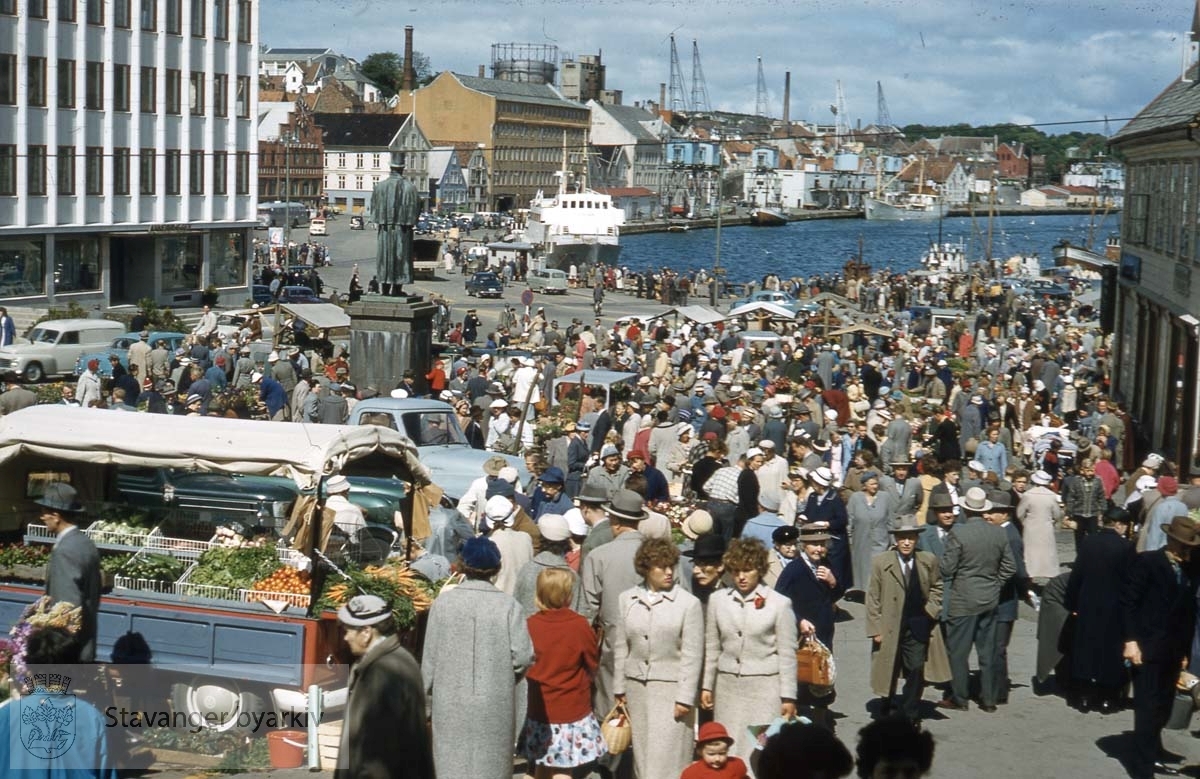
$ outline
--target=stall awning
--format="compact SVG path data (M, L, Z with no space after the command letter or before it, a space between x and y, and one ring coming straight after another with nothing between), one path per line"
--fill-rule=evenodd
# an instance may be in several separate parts
M282 305L283 309L308 324L318 329L326 329L349 328L351 324L350 318L341 307L331 303L296 303Z
M727 316L707 306L695 305L675 307L665 312L662 316L674 314L689 320L702 324L714 324L725 320Z
M740 316L763 315L770 317L786 319L795 319L795 313L789 309L778 304L762 301L758 301L739 306L731 310L728 315L731 318Z

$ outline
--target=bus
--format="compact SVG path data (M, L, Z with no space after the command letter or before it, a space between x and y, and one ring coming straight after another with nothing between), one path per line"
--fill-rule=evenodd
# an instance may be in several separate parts
M309 209L301 203L291 202L274 201L259 204L257 210L258 224L260 229L266 229L272 227L283 227L288 224L294 228L307 224L309 220Z

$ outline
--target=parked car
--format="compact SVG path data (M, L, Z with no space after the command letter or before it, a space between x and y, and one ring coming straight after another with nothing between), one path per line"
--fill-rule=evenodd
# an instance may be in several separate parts
M546 294L568 294L568 280L565 272L555 269L540 269L530 271L527 277L528 286L534 291Z
M124 332L125 325L117 321L101 319L62 319L44 321L33 328L28 337L0 350L0 371L14 371L28 382L36 382L46 377L69 374L78 358L91 349L102 348Z
M273 302L273 298L268 285L254 284L251 288L251 298L253 303L262 306L267 305Z
M327 225L325 218L318 217L311 220L309 224L308 234L311 236L328 236Z
M250 316L262 313L266 314L271 312L265 312L258 309L248 308L221 312L218 317L217 333L225 340L239 332L245 325ZM273 327L273 316L262 316L262 340L268 342L272 340L274 332Z
M816 311L820 306L810 303L803 303L789 293L773 290L759 290L744 298L736 300L730 305L730 310L753 303L769 303L783 307L795 313Z
M1040 299L1044 296L1054 299L1069 299L1072 294L1070 288L1065 285L1057 283L1047 279L1029 279L1024 282L1024 285L1033 296Z
M359 215L354 215L350 217L349 225L349 229L354 230L363 230L365 227L365 221L363 216Z
M281 304L294 303L322 303L327 302L317 296L311 288L306 286L284 286L280 291L278 300Z
M501 298L503 294L503 281L493 272L477 272L468 278L464 285L468 296Z
M128 332L112 340L107 349L82 354L74 363L74 375L79 377L84 371L87 364L92 358L99 361L98 374L104 377L111 377L112 369L109 359L110 355L116 355L119 359L120 364L127 369L129 347L140 339L140 334L136 332ZM153 346L158 340L166 341L168 350L173 351L181 346L186 337L185 333L164 331L153 331L149 333L148 343Z

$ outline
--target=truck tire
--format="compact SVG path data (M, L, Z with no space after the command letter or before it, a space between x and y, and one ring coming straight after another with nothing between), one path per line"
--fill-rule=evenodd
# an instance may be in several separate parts
M39 382L44 376L42 365L37 362L32 362L24 369L23 376L26 382L33 383Z
M268 710L266 700L258 694L241 688L237 681L207 677L194 677L185 682L173 683L171 691L171 702L175 711L186 714L190 728L205 724L209 730L219 732L249 732L254 730L255 724L253 717Z

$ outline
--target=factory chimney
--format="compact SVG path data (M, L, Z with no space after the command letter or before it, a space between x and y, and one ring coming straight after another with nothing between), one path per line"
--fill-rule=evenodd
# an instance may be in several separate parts
M782 118L782 122L785 129L790 128L790 99L791 77L791 72L786 70L783 97Z
M666 96L667 84L664 82L660 82L660 96L658 109L661 110L666 106Z
M407 24L404 29L405 41L404 45L403 68L401 89L404 93L414 90L415 82L413 67L413 27Z
M478 68L478 78L486 78L486 67L484 64L480 64Z

